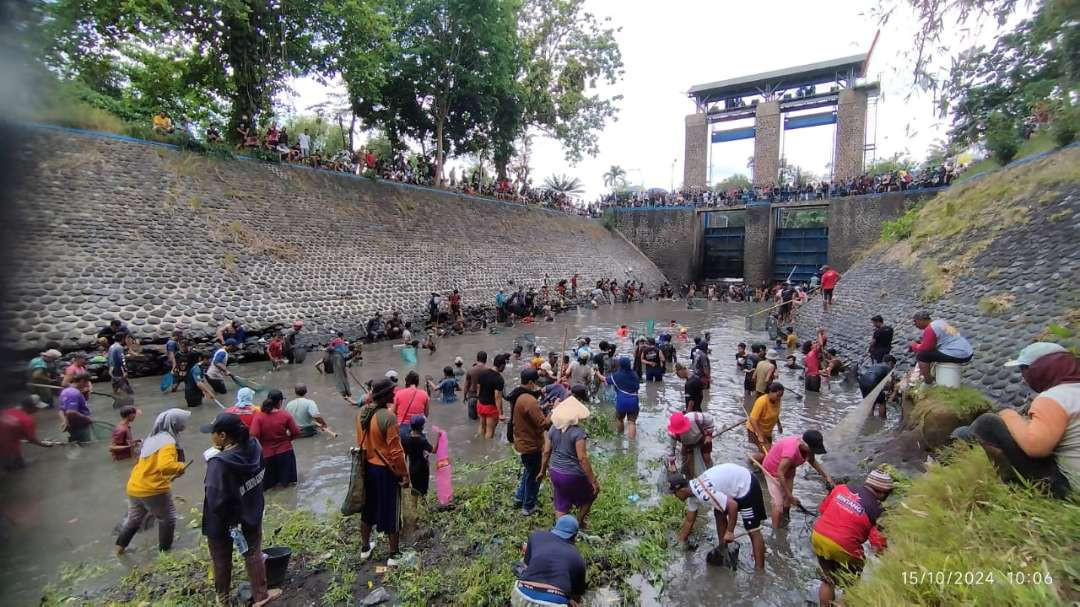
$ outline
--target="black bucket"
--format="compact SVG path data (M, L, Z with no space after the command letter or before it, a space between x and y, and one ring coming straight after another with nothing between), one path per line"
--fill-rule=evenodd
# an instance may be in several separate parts
M291 554L291 549L287 547L271 547L264 550L263 553L266 571L267 586L271 588L280 588L284 583Z

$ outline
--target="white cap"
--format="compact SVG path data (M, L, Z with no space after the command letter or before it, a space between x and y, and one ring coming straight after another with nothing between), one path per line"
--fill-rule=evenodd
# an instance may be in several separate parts
M1059 344L1048 342L1035 342L1023 348L1018 355L1016 359L1007 361L1004 366L1009 367L1022 366L1020 365L1029 366L1042 357L1047 355L1069 351Z
M385 377L395 382L395 384L398 380L398 374L396 370L391 369L385 373Z
M461 356L457 356L456 358L455 356L454 363L455 365L462 364L464 363L463 359Z

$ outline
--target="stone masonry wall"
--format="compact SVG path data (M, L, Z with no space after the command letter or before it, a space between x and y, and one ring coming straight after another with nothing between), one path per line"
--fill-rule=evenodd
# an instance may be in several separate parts
M963 369L963 382L981 389L1001 405L1018 406L1033 396L1016 370L1001 366L1024 346L1038 339L1050 324L1065 324L1063 316L1080 312L1080 293L1077 286L1080 268L1080 188L1075 183L1062 193L1042 198L1033 207L1028 222L1005 228L974 260L968 271L956 277L946 296L927 304L920 299L924 282L918 266L906 267L896 250L873 253L847 270L837 287L835 304L828 314L823 316L819 297L812 300L800 314L796 329L800 340L810 339L819 325L828 330L830 347L836 347L846 360L856 363L864 356L872 330L869 317L880 313L895 330L893 353L906 369L913 359L905 348L919 333L910 320L915 311L926 308L934 317L946 319L973 343L976 357ZM994 315L980 310L979 302L987 296L1011 295L1016 299L1011 310Z
M754 163L752 173L754 186L770 186L776 184L779 172L780 142L782 122L778 101L762 102L756 107L755 118Z
M830 265L842 272L850 267L860 253L878 241L881 236L883 222L896 219L915 203L933 196L935 191L926 192L915 191L907 193L893 192L884 194L830 199L828 211L828 260Z
M17 211L20 240L12 245L18 266L10 280L8 317L0 319L8 344L25 352L53 339L66 348L89 343L98 329L114 317L125 320L138 338L162 338L176 326L194 335L209 333L227 319L237 318L253 329L302 317L316 331L360 326L376 311L402 310L406 317L421 314L430 291L462 290L464 306L493 303L494 292L512 279L537 288L546 272L553 282L578 271L583 285L602 277L629 278L629 271L652 288L665 279L656 266L598 221L532 208L314 170L237 160L217 160L157 145L30 127L20 141L24 183Z
M653 208L641 209L624 208L614 210L614 227L647 256L667 277L675 287L696 280L700 263L698 259L700 251L702 236L696 211L690 208L657 209Z
M868 98L866 90L844 89L839 92L837 108L837 117L835 141L833 179L840 182L846 182L862 173L863 168Z

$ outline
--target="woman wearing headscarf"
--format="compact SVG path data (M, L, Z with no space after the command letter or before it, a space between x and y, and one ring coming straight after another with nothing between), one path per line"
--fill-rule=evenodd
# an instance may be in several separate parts
M557 405L551 415L552 426L546 436L540 471L537 478L539 483L549 471L554 495L554 506L556 518L568 513L574 507L578 508L577 517L582 528L586 527L585 521L592 504L601 488L591 467L587 451L587 433L578 425L590 415L590 411L576 398L570 397Z
M409 476L396 417L387 407L394 397L395 383L389 379L381 379L371 383L370 400L358 413L355 422L358 446L364 447L367 455L364 476L366 496L361 518L362 560L369 558L374 548L370 537L373 528L388 535L390 558L397 557L399 542L400 504L400 489L410 487Z
M141 526L147 514L152 514L158 521L159 549L165 551L170 549L174 538L176 513L171 494L171 482L182 475L185 469L183 451L178 442L179 433L185 429L191 412L177 408L171 408L158 415L149 436L143 441L137 462L130 475L126 488L129 501L129 509L122 528L116 541L116 554L123 554L134 535Z
M1024 348L1015 360L1008 361L1004 366L1019 367L1026 383L1038 393L1026 416L1010 409L995 413L984 413L970 425L970 433L978 440L1005 481L1024 480L1046 485L1055 497L1062 498L1080 489L1080 364L1075 356L1060 345L1047 342L1036 342ZM961 429L956 433L962 436L968 434Z
M243 423L250 429L254 420L256 412L254 408L253 401L256 392L252 389L247 387L242 387L237 392L235 404L225 410L225 412L234 414L240 417Z
M264 488L268 490L280 485L286 487L297 482L296 460L291 441L301 435L300 429L290 414L281 408L285 397L280 390L274 389L269 392L267 397L261 405L259 414L255 415L250 427L251 436L257 439L261 446L265 465Z
M613 387L615 391L615 409L617 430L621 435L624 431L624 422L626 426L626 436L631 439L636 438L636 422L639 412L639 402L638 393L640 386L640 380L637 374L633 371L631 358L624 356L618 359L618 370L606 376L605 382Z

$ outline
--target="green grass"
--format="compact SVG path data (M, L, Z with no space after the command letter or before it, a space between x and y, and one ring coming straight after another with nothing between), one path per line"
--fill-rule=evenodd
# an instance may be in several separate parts
M538 513L528 519L512 508L511 497L517 485L520 465L516 458L508 458L491 465L486 480L456 490L454 510L428 512L424 522L438 532L440 549L422 552L416 567L393 570L387 584L397 590L402 605L460 605L474 607L505 605L514 576L511 567L522 558L521 547L532 530L549 528L554 523L548 484L542 488ZM682 514L681 504L672 497L664 496L655 504L644 506L630 501L630 496L636 494L644 500L650 490L638 476L633 457L620 456L594 457L593 465L602 489L589 515L589 527L586 532L594 539L579 538L578 545L588 565L588 586L593 589L610 585L620 592L624 604L637 604L636 592L627 582L635 572L657 582L668 560L668 534L677 527Z
M926 474L915 479L905 493L889 500L882 524L890 542L877 567L871 568L861 582L846 593L846 605L884 607L921 605L1040 606L1066 605L1080 599L1080 504L1051 499L1030 488L1002 484L981 448L961 448L951 454L946 465L931 465ZM941 571L967 574L972 583L980 575L983 583L940 584L924 582L924 576ZM1041 576L1037 583L1030 578L1037 572ZM1017 576L1021 573L1028 577L1022 584Z
M1008 293L1000 293L995 295L984 296L978 301L977 306L981 313L988 316L999 316L1012 309L1017 298L1013 295Z
M1057 145L1050 131L1046 130L1038 133L1031 138L1022 142L1016 155L1012 162L1030 156L1054 149ZM995 157L989 157L969 166L958 179L956 183L961 183L978 174L998 169L1002 166Z
M954 387L932 386L926 390L924 397L915 404L913 411L914 418L921 421L931 410L944 408L955 412L961 420L969 420L984 412L991 411L993 408L989 400L977 389L967 386Z

